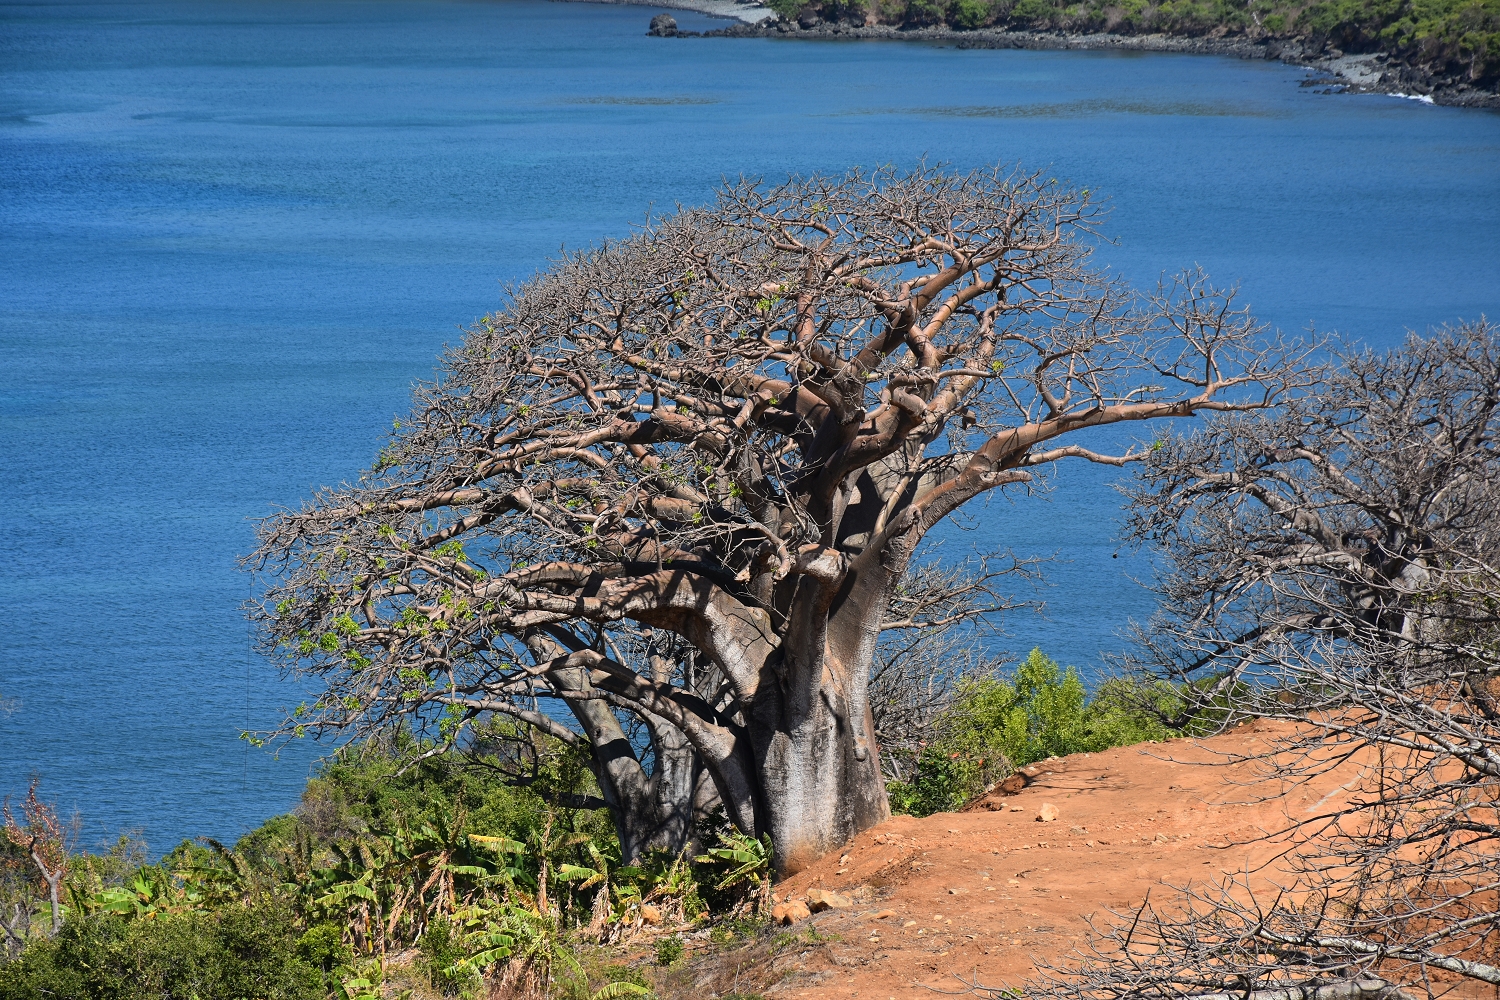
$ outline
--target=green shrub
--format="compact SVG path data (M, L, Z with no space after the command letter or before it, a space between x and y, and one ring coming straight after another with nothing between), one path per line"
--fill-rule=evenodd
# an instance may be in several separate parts
M949 9L949 20L954 27L964 30L976 30L988 24L992 13L991 7L987 0L954 0Z
M867 10L866 0L824 0L820 10L824 19L845 21L860 24L865 21Z
M301 959L327 976L331 976L342 966L346 966L352 959L351 949L344 943L342 928L336 924L324 922L314 925L301 935L296 944L296 952Z
M1025 25L1034 26L1044 26L1050 24L1059 12L1056 6L1048 0L1018 0L1010 15L1012 21Z
M944 19L945 8L935 0L909 0L904 13L905 24L915 27L931 26L941 24Z
M1010 679L990 677L961 682L951 707L938 719L934 738L918 755L915 773L909 782L892 782L888 787L892 811L921 815L954 809L1018 768L1048 757L1095 751L1172 736L1150 709L1171 712L1176 702L1169 687L1117 678L1103 683L1091 701L1074 669L1061 667L1035 648Z
M682 939L676 935L669 935L657 939L655 943L655 952L657 964L668 966L680 961L684 953L684 945Z
M603 977L605 984L617 983L627 983L648 988L652 986L651 981L638 969L624 964L612 964L604 967L603 972Z
M236 903L211 914L195 913L162 916L152 920L127 920L113 916L70 919L57 939L34 942L19 958L0 967L0 995L9 1000L302 1000L322 1000L333 984L327 973L299 954L299 937L286 912L276 907L249 908Z
M468 956L458 928L446 919L432 920L419 942L420 963L430 985L437 989L445 996L465 997L475 995L482 984L480 974L465 966L460 968L459 963Z
M276 857L281 850L294 842L299 828L298 818L288 813L267 819L258 827L240 838L235 847L252 865L263 866Z

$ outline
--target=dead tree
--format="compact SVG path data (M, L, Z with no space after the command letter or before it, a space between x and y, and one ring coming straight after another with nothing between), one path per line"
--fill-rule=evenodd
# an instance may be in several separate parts
M4 829L9 841L28 854L47 889L51 915L51 932L54 937L61 932L63 921L61 901L61 883L68 870L68 843L67 832L53 807L39 800L36 793L40 778L33 777L22 805L24 825L16 820L6 799L0 809L4 819ZM6 924L7 936L15 936L11 924ZM19 925L21 915L17 912L14 923Z
M1087 963L1033 985L1032 996L1174 997L1232 989L1236 993L1381 981L1435 993L1431 971L1500 986L1500 534L1500 330L1482 321L1441 329L1382 356L1348 349L1322 391L1290 403L1280 413L1212 419L1201 432L1156 451L1131 492L1133 536L1156 546L1166 565L1158 584L1163 610L1141 637L1150 661L1184 689L1198 714L1243 713L1295 722L1296 728L1255 756L1269 794L1340 768L1354 777L1334 807L1289 820L1283 832L1302 842L1279 894L1257 900L1247 887L1192 888L1170 905L1147 908L1109 931Z
M1017 987L960 980L963 988L944 992L993 1000L1411 1000L1411 994L1386 977L1394 954L1378 957L1321 936L1332 929L1321 924L1326 907L1303 911L1283 895L1257 901L1245 883L1182 892L1155 905L1150 900L1136 913L1110 912L1108 924L1089 920L1093 935L1086 946L1065 959L1042 960L1038 973Z
M270 575L254 611L268 648L290 672L316 677L324 693L289 724L326 730L443 708L457 721L494 710L549 727L531 698L562 698L597 745L618 745L609 708L668 722L694 746L732 822L745 831L773 835L778 870L792 871L888 815L868 696L869 673L889 594L925 535L962 506L996 489L1030 484L1036 469L1068 458L1122 464L1139 453L1101 454L1076 440L1089 429L1130 421L1268 407L1301 381L1297 348L1264 343L1259 325L1198 274L1142 297L1088 266L1099 211L1088 196L1040 175L992 171L953 176L927 168L729 185L713 204L651 223L631 238L565 258L517 290L445 357L439 381L416 390L414 408L362 483L321 492L303 509L266 520L251 566ZM646 627L680 636L714 672L722 697L708 701L690 686L615 654L615 632Z

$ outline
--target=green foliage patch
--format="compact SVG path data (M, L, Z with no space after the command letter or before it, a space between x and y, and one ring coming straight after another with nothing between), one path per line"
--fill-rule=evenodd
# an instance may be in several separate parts
M1493 87L1500 79L1500 0L1320 0L1311 4L1296 0L964 0L873 0L871 8L878 22L909 27L945 26L962 31L994 27L1003 29L1136 34L1165 33L1192 37L1234 35L1255 39L1296 40L1357 53L1384 52L1432 74ZM848 4L771 0L773 10L791 20L810 8L830 20L849 19Z
M1171 715L1179 708L1175 694L1163 685L1119 679L1107 680L1090 699L1074 668L1064 669L1035 648L1009 678L989 677L961 681L952 706L938 719L934 739L919 753L911 780L888 784L892 812L922 815L955 809L1019 767L1050 757L1095 751L1173 736L1152 710Z
M285 909L274 906L250 907L235 903L214 911L166 915L154 920L133 920L114 915L68 921L58 938L33 942L16 961L0 965L0 995L10 1000L238 1000L320 1000L334 987L327 948L299 934Z
M680 936L674 934L658 938L654 946L655 955L657 964L665 966L673 965L681 960L685 951L684 944Z
M490 753L430 752L433 748L406 738L346 748L324 764L308 783L296 814L274 817L230 847L210 841L184 843L150 864L142 842L125 836L104 853L72 855L66 885L68 916L62 934L51 938L30 861L9 839L0 838L4 891L26 889L34 915L28 944L15 961L0 953L0 997L198 998L378 1000L388 955L415 947L419 957L401 976L443 997L472 998L486 995L486 979L501 969L522 992L552 982L581 996L649 996L650 983L619 968L592 974L581 965L581 942L623 937L642 924L648 906L671 925L706 917L705 894L725 913L742 914L767 896L771 841L721 832L698 858L655 853L625 867L607 811L559 804L599 798L585 759L561 742L501 725L480 734ZM679 962L686 950L681 937L667 936L657 943L657 958L663 967ZM522 779L514 766L518 739L529 748ZM755 922L742 917L732 922L734 933Z

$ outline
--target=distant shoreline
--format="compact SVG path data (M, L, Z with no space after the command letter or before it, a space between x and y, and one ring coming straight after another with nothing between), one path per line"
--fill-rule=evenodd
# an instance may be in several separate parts
M745 25L755 25L762 21L776 17L775 11L751 0L560 0L560 2L581 2L614 5L627 5L689 11L717 18L737 21ZM699 33L683 33L683 37L690 37Z
M1273 60L1306 68L1318 74L1301 84L1331 94L1379 94L1447 106L1500 109L1500 93L1468 86L1439 86L1411 67L1384 54L1345 54L1336 49L1316 49L1300 40L1252 40L1241 36L1216 38L1159 34L1125 35L1108 33L1078 34L1053 31L990 29L963 30L941 27L907 29L888 25L858 25L818 22L808 27L779 18L772 10L750 0L655 0L580 0L584 2L619 3L687 10L741 23L710 32L678 32L677 37L754 37L793 40L880 40L934 43L967 49L1002 49L1169 52Z

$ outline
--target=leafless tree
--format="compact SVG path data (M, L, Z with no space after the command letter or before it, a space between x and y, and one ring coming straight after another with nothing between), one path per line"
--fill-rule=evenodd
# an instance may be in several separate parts
M62 930L63 912L61 900L61 883L68 870L69 858L68 829L58 816L54 807L36 797L39 778L33 776L21 806L24 824L13 816L8 796L0 807L4 822L4 831L10 842L28 855L46 888L51 912L51 932L54 937ZM18 909L13 920L5 923L7 937L19 937L13 925L19 925L21 917Z
M1500 986L1500 508L1500 330L1483 321L1440 329L1385 355L1346 349L1324 389L1273 414L1219 419L1153 455L1131 494L1133 535L1154 544L1164 560L1162 613L1141 636L1151 658L1188 691L1199 717L1224 710L1295 722L1294 732L1247 758L1275 793L1338 770L1351 778L1328 807L1289 819L1281 834L1300 844L1269 897L1245 884L1190 889L1170 905L1148 907L1105 934L1088 962L1034 985L1032 996L1148 997L1389 983L1433 993L1445 988L1433 974Z
M1089 196L1037 174L985 171L956 176L928 168L728 185L713 204L650 223L631 238L567 257L523 286L446 356L439 381L416 390L414 410L361 484L322 491L303 509L266 520L251 565L271 576L255 611L267 646L291 672L316 676L324 692L290 724L327 731L442 707L453 723L501 711L569 738L531 699L561 698L595 747L616 746L621 774L635 773L614 708L679 732L695 750L730 818L742 830L773 835L778 869L792 871L888 815L868 694L869 675L890 592L925 535L962 506L997 488L1029 484L1036 468L1068 458L1123 464L1139 454L1101 454L1074 441L1085 430L1126 421L1267 407L1300 382L1299 348L1264 342L1261 327L1197 273L1143 297L1090 268L1098 210ZM689 661L622 649L615 637L641 627L676 636L696 653ZM613 808L636 796L621 782Z
M0 949L0 956L13 958L23 950L28 940L34 906L36 881L32 860L24 849L14 844L7 837L0 841L0 933L3 937L3 945Z

